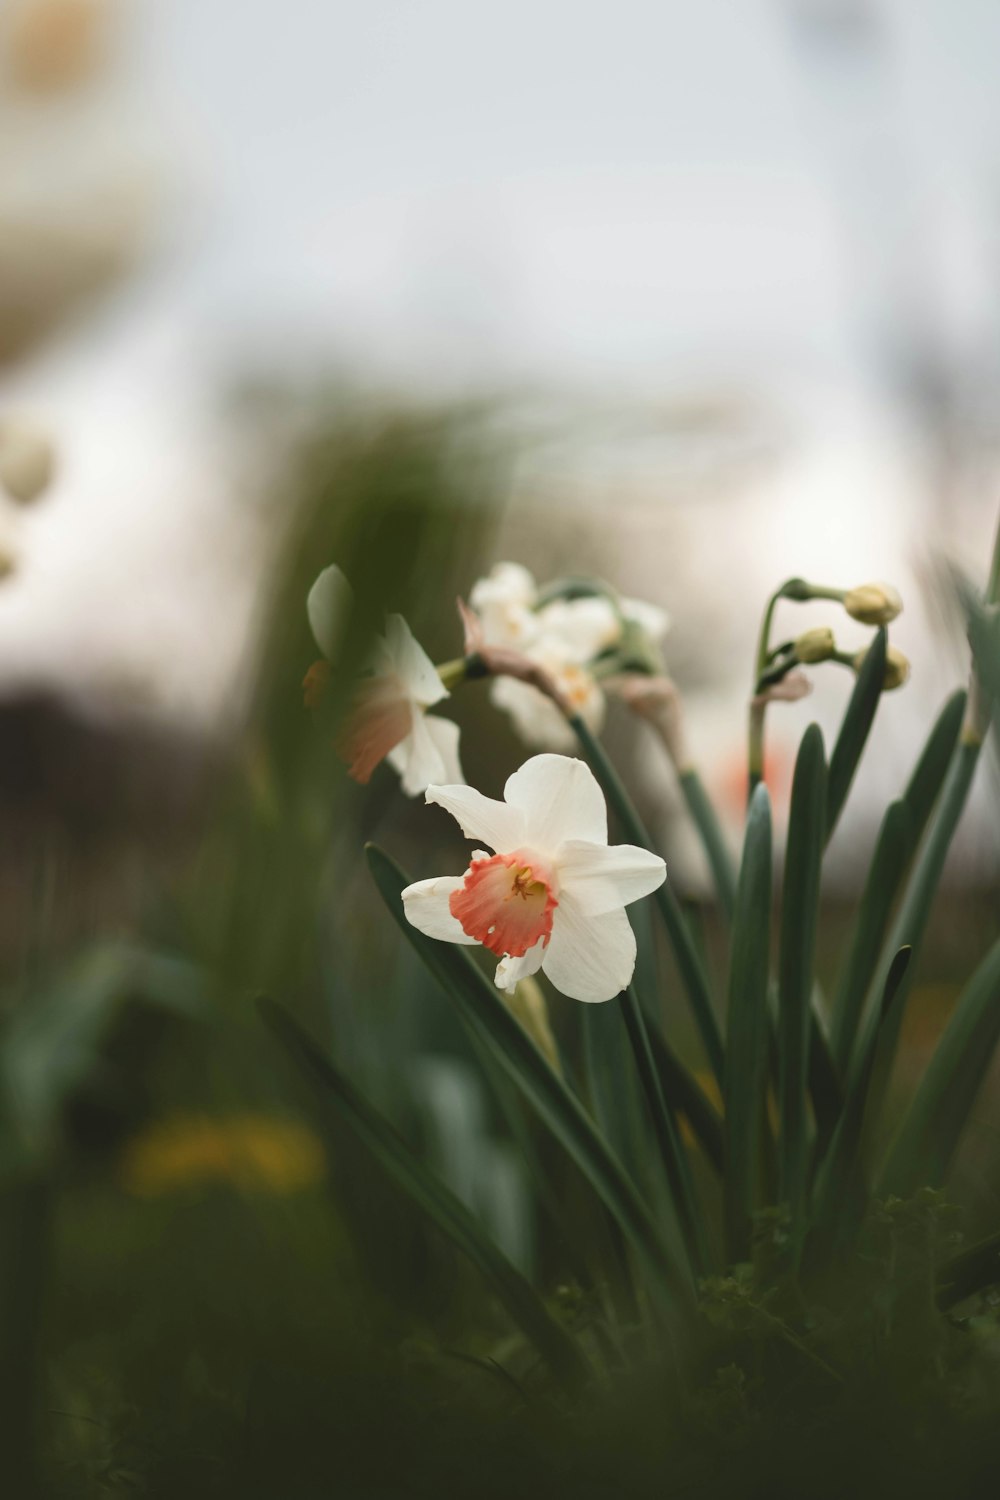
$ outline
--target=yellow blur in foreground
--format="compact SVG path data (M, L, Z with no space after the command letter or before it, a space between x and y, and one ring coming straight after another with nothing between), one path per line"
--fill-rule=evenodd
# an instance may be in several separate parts
M316 1185L325 1175L325 1156L318 1138L304 1126L291 1120L261 1114L244 1113L223 1117L179 1113L154 1122L128 1144L121 1160L119 1178L127 1191L137 1196L151 1197L190 1187L224 1184L248 1191L292 1194Z

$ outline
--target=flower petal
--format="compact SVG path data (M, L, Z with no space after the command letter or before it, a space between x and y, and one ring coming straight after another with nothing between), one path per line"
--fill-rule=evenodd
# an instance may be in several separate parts
M430 658L416 640L402 615L392 614L386 618L385 644L396 672L414 701L424 707L428 707L449 696Z
M607 844L607 812L603 793L587 765L581 760L554 754L542 754L529 759L507 781L504 791L506 802L524 814L526 844L541 853L553 853L567 840L583 840L599 844Z
M620 605L624 618L641 629L652 642L660 642L670 629L670 617L662 608L648 602L632 598L620 598Z
M352 592L343 571L333 563L318 575L307 596L306 607L310 626L319 649L329 661L336 656L343 634L344 627L352 605Z
M546 943L540 940L522 956L517 958L506 956L498 963L495 975L495 984L509 993L513 992L516 985L519 981L534 974L541 968L546 952Z
M537 616L542 638L554 638L562 647L570 661L579 664L586 663L619 640L622 632L621 620L615 607L607 597L591 596L571 600L557 599L540 609Z
M571 839L559 851L558 876L561 901L569 895L588 915L597 916L627 905L649 894L663 883L666 875L665 863L661 857L641 847L628 845L607 846Z
M542 963L543 969L555 987L570 998L590 1003L607 1001L615 997L630 983L635 967L636 941L626 913L622 907L595 917L589 914L571 896L563 896L554 915L552 935Z
M412 725L410 733L385 757L401 777L402 789L407 796L417 796L425 792L429 785L455 774L462 776L457 761L458 726L449 721L424 714L419 707L412 708ZM438 726L445 726L443 733Z
M427 714L425 721L426 728L432 739L442 762L442 771L431 779L436 784L462 784L465 780L460 761L459 750L460 728L455 722L439 715Z
M519 849L524 843L525 819L521 812L505 803L488 798L473 788L465 785L428 785L425 801L441 806L455 818L467 838L480 840L496 852L509 852Z
M572 750L576 744L575 736L562 713L548 697L530 684L509 676L500 676L493 679L490 692L491 701L510 716L515 731L529 746L554 750Z
M476 939L469 937L451 913L449 904L452 894L463 887L463 877L442 876L416 882L403 889L402 896L405 914L410 924L429 937L471 946L476 944Z

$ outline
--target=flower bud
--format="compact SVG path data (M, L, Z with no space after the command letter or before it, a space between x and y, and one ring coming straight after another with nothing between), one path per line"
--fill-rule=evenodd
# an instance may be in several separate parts
M805 632L794 641L794 653L801 664L813 664L828 660L834 654L836 647L832 630L826 627L818 627Z
M878 626L889 624L901 613L903 606L902 600L897 590L890 585L882 583L869 583L850 590L844 596L843 603L848 615L864 624Z
M7 419L0 421L0 484L16 502L29 503L37 499L50 484L55 467L54 450L48 435L39 427L20 420Z
M885 669L883 681L883 691L891 691L901 686L908 680L910 673L910 664L908 658L897 648L891 645L887 647ZM860 671L868 653L868 649L858 652L853 661L854 671Z

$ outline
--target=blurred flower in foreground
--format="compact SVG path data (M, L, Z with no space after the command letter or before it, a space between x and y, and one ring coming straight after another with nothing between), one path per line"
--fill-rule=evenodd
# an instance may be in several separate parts
M664 636L669 623L664 611L641 601L621 598L591 581L556 583L539 590L532 573L517 563L501 562L473 586L469 601L481 624L483 644L517 651L542 667L565 698L593 732L600 732L607 704L594 667L611 670L624 664L621 653L641 645L647 653ZM492 684L491 697L495 705L508 713L518 734L529 744L556 750L572 749L574 737L558 707L535 687L514 677L500 676Z
M402 892L407 919L429 937L470 945L480 943L500 958L495 977L497 985L511 993L519 980L542 969L559 991L582 1002L611 1000L629 984L634 968L637 945L624 907L661 886L666 874L663 859L647 850L629 845L607 846L607 808L597 780L582 761L550 753L530 758L506 783L503 802L493 800L466 786L430 786L425 800L442 806L455 817L467 838L484 842L495 854L477 850L465 875L417 881Z
M379 762L385 759L400 776L404 792L412 797L423 792L431 782L463 782L458 750L459 728L454 722L425 712L450 693L401 614L389 615L384 636L376 638L370 674L360 680L337 741L338 752L346 761L352 778L365 785ZM338 653L351 605L351 590L341 570L332 564L319 575L307 597L307 611L312 631L325 660L312 664L303 682L306 707L316 707L321 700L330 674L330 663Z
M51 483L55 466L55 457L53 445L48 435L40 426L19 418L0 418L0 484L11 498L18 502L26 504L38 499Z
M291 1195L320 1183L325 1173L325 1155L316 1135L297 1122L267 1115L246 1113L223 1118L181 1113L155 1122L130 1142L121 1160L120 1179L126 1190L138 1196L150 1197L186 1188L222 1183L244 1189Z

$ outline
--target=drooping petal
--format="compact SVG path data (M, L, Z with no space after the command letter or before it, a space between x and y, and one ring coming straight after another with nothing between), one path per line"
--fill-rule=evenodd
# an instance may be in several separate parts
M416 882L403 889L402 899L406 916L410 923L428 937L466 945L475 945L477 940L467 935L451 912L449 902L453 893L462 887L463 877L442 876Z
M328 660L335 659L352 604L352 591L342 570L334 563L323 570L317 577L308 594L306 607L310 626L319 649Z
M563 845L558 856L558 876L561 898L569 895L587 915L598 916L629 904L649 894L663 883L666 873L665 863L661 857L641 847L629 845L610 846L572 840Z
M389 763L399 775L403 792L409 796L422 795L429 785L445 773L445 761L430 728L431 721L418 706L411 709L412 719L410 732L386 757Z
M416 640L402 615L392 614L387 617L385 643L394 668L413 700L425 708L440 701L449 695L430 658Z
M498 963L495 975L495 984L511 994L519 981L534 974L541 968L546 950L546 943L541 939L522 956L517 958L506 956Z
M525 819L523 813L503 802L488 798L474 788L464 785L432 785L427 788L426 801L441 806L455 818L467 838L480 840L496 852L506 852L520 847L524 842Z
M425 719L426 728L433 741L441 760L442 766L441 772L432 778L433 784L461 784L465 780L460 761L459 750L460 729L456 723L439 715L428 714Z
M570 998L589 1003L608 1001L619 994L630 983L635 965L636 941L623 907L599 916L589 915L572 897L565 896L554 914L552 935L542 963L543 969L557 989Z
M528 683L509 676L499 676L492 681L490 696L495 706L509 715L516 733L531 747L556 751L570 751L576 746L576 739L564 716L550 698Z
M506 801L525 815L525 843L543 853L553 854L567 840L583 840L600 844L607 844L607 811L603 794L591 771L583 761L561 755L543 754L528 759L507 781L504 792Z

